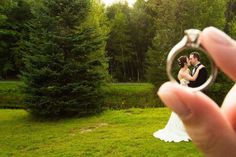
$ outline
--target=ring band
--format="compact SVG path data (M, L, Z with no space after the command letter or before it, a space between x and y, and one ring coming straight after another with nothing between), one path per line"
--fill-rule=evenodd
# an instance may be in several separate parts
M174 60L177 55L185 49L188 48L192 48L197 49L205 53L208 57L211 63L211 74L210 76L205 83L198 87L192 88L190 88L191 90L196 91L201 91L209 87L214 81L217 75L217 69L216 65L206 50L200 44L198 39L201 32L200 30L194 29L188 29L190 30L185 30L185 35L180 42L173 47L169 53L167 59L167 74L170 80L171 81L177 83L178 83L174 77L172 75L172 69Z

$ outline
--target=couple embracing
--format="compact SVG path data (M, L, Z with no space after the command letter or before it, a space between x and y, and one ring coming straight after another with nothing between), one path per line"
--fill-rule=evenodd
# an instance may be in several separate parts
M186 86L192 87L192 88L201 86L207 79L207 71L205 66L201 64L200 60L200 56L198 52L193 52L189 55L189 59L187 56L182 56L177 59L180 69L178 73L178 79L181 85ZM164 129L159 130L153 133L153 136L160 139L165 141L166 142L176 142L187 141L191 140L186 131L182 122L176 113L172 112L170 117ZM191 72L189 68L190 66L194 66Z
M181 69L179 70L178 77L179 80L181 85L192 87L198 87L202 85L202 84L206 82L207 78L207 71L204 65L202 65L200 61L200 57L198 52L192 52L189 57L189 58L186 56L182 56L178 58L178 64L180 65ZM190 65L193 66L193 69L191 73L189 67Z

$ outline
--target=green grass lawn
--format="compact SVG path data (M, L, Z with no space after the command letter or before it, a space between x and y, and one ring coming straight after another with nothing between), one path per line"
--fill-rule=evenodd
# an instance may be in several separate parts
M134 109L120 110L109 110L95 116L83 118L75 118L52 121L46 121L34 120L23 110L0 110L0 157L38 157L40 156L49 157L53 156L58 157L75 157L79 156L86 157L100 156L123 157L129 156L140 157L147 157L151 156L156 157L197 157L202 156L191 142L167 143L154 138L151 134L156 130L164 127L169 117L170 112L167 108L162 108Z

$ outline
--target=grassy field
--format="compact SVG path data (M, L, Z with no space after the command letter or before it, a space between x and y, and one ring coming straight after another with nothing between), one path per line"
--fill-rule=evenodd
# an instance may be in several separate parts
M23 110L0 110L0 157L37 157L41 156L54 157L78 157L108 156L115 157L127 157L129 156L140 157L197 157L202 156L196 149L192 142L166 143L155 138L151 135L156 130L164 127L169 117L170 113L169 109L163 108L133 109L121 110L109 110L95 116L84 118L76 118L53 121L46 121L34 120Z

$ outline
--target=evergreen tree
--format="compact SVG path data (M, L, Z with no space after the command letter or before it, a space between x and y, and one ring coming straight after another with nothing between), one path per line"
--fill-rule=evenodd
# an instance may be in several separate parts
M101 26L100 19L95 16L101 17L100 12L96 10L97 16L93 13L94 5L100 5L90 0L42 0L42 5L38 5L39 8L35 8L35 19L29 24L30 34L30 39L25 42L25 46L21 48L27 52L24 58L25 68L23 72L23 79L26 85L25 89L27 109L34 115L41 116L59 116L68 113L90 114L91 113L99 112L101 108L102 96L100 88L103 83L106 76L106 69L107 65L104 53L106 32L101 30Z
M26 39L28 35L27 36L28 32L25 24L32 18L32 15L30 9L30 5L24 0L15 0L11 1L3 0L1 1L0 10L0 60L1 64L0 69L0 77L7 79L9 75L15 77L19 72L23 65L22 62L22 54L19 50L18 48L20 44L22 39Z

